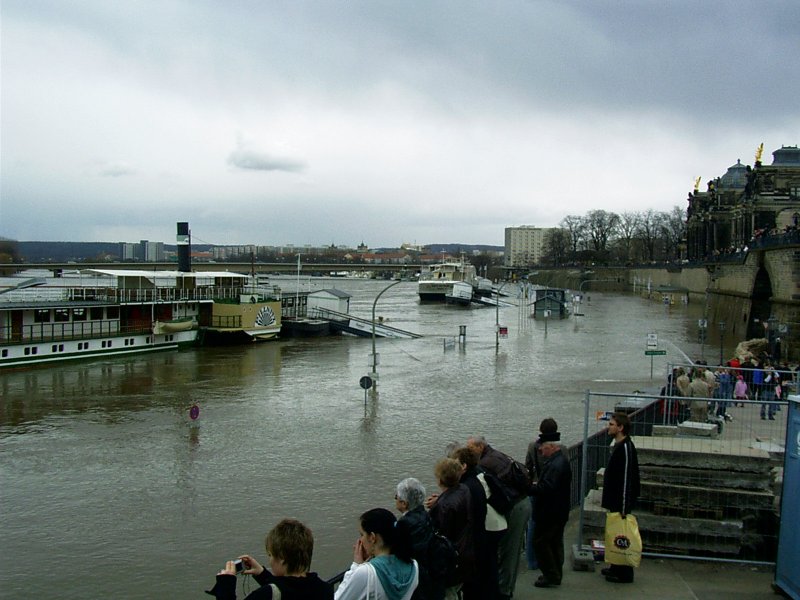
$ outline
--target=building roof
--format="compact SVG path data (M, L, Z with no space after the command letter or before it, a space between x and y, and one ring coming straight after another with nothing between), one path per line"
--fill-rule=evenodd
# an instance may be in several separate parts
M780 149L773 152L773 159L772 166L791 166L800 167L800 148L797 146L782 146Z
M333 288L329 289L324 289L315 291L308 294L310 296L319 295L317 294L326 293L332 295L339 298L344 299L351 298L352 295L340 290Z
M740 160L737 159L737 163L728 168L727 173L720 178L719 188L731 190L736 189L744 189L747 181L747 167L741 164Z

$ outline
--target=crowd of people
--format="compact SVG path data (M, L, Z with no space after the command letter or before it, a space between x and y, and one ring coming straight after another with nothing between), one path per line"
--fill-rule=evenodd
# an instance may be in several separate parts
M507 600L513 596L524 546L529 567L542 570L534 585L543 589L561 585L564 559L564 530L570 514L572 472L569 461L562 449L556 420L550 418L542 420L538 437L529 446L524 464L490 445L483 436L470 436L465 444L451 443L433 469L439 491L429 494L417 478L405 478L396 485L394 498L397 515L383 507L369 510L359 517L359 536L353 547L353 561L336 589L310 571L314 540L310 530L297 520L285 519L268 533L265 543L271 569L267 569L249 554L227 562L216 578L216 585L208 593L222 600L236 600L236 574L252 575L260 587L248 595L246 600L331 600L449 600L454 599ZM605 475L603 506L624 516L632 509L640 490L635 449L627 434L630 423L626 414L615 413L609 421L608 434L615 441ZM633 570L611 567L602 573L609 582L625 583L633 581Z
M751 356L740 362L736 357L715 368L699 363L690 368L678 367L674 368L661 392L661 409L670 424L686 421L705 422L731 421L734 416L727 410L734 405L744 405L745 401L760 401L760 419L773 421L779 408L778 402L794 389L796 374L787 365L775 364L766 356L759 359ZM676 402L667 397L678 397Z

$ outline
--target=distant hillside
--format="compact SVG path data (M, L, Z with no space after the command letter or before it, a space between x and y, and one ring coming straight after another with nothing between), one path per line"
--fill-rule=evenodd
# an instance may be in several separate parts
M46 263L50 262L63 263L72 261L79 262L88 262L108 260L112 262L121 260L121 247L119 242L65 242L43 241L19 241L13 243L16 247L20 259L26 263ZM466 255L472 255L476 252L501 252L505 249L501 246L473 244L441 243L425 245L431 255L444 252L456 257L462 252ZM206 244L192 244L193 252L210 251L213 246ZM176 245L164 244L164 250L168 253L176 252ZM397 248L377 248L372 251L397 251Z
M431 253L446 252L452 255L456 255L461 252L467 254L471 254L475 251L482 252L504 252L504 246L473 244L441 243L443 244L425 244Z
M119 259L120 249L119 243L109 242L52 242L30 241L20 241L16 242L20 258L25 262L32 263L81 261L91 258L108 255Z
M120 250L120 242L61 242L39 241L20 241L15 243L21 261L28 263L42 263L53 262L60 263L73 261L77 262L86 261L104 260L117 261L121 260ZM193 245L193 251L202 251L210 249L210 245ZM176 246L165 244L164 248L166 252L176 252Z

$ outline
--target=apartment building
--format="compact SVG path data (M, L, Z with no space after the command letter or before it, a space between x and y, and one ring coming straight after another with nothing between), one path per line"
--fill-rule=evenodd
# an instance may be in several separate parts
M546 250L544 244L547 233L555 230L558 228L543 228L531 226L518 226L516 227L506 227L505 232L505 244L504 265L511 268L532 266L541 263Z

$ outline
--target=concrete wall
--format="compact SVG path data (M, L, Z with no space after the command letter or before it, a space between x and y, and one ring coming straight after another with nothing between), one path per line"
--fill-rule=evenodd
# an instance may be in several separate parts
M708 302L709 329L723 320L726 325L726 334L745 340L753 317L753 294L758 272L762 267L768 275L771 288L766 316L775 315L780 323L789 325L788 334L781 335L783 357L794 363L800 358L800 247L790 246L775 249L750 251L743 262L730 262L710 263L704 266L659 268L592 267L588 269L543 269L530 276L532 283L583 291L622 292L635 291L646 295L648 282L652 298L661 301L661 290L667 289L676 294L687 294L690 302Z

